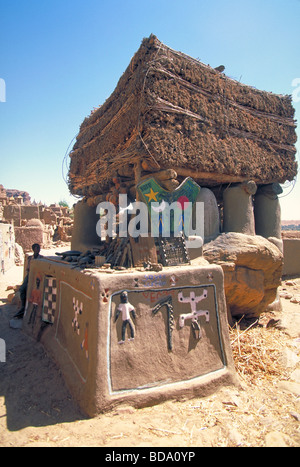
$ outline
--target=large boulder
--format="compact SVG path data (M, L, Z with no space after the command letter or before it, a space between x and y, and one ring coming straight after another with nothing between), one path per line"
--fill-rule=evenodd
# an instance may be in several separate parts
M281 282L283 259L282 253L276 245L264 237L230 232L232 233L222 234L213 241L203 246L203 256L210 263L215 263L222 266L224 273L225 294L227 303L231 316L236 316L257 317L276 299L277 289Z

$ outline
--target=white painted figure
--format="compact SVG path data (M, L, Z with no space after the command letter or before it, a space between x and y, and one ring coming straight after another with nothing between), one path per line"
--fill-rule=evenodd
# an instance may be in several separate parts
M201 301L207 298L208 294L207 288L206 290L205 288L201 296L195 296L195 292L191 291L189 297L184 297L182 292L178 292L178 301L182 303L189 303L191 308L191 313L181 314L179 318L179 324L180 328L183 328L187 319L192 319L192 328L195 334L195 337L199 339L201 338L201 332L200 327L197 319L201 316L205 316L206 322L209 322L210 315L208 310L197 310L197 304Z

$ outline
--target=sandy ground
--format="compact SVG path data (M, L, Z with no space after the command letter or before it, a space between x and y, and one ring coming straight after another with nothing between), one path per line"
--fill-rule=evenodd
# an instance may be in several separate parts
M46 354L41 343L36 342L19 330L9 328L9 321L16 311L16 306L9 303L7 285L21 284L23 267L15 267L0 278L0 337L6 341L6 363L0 363L0 447L70 447L77 446L122 447L185 447L274 446L295 447L300 446L300 307L296 300L300 295L300 279L282 283L281 292L286 293L286 298L281 298L283 311L266 313L262 315L258 324L252 325L243 321L230 330L233 352L241 387L225 387L208 397L189 400L169 401L156 406L139 409L121 406L110 413L101 415L93 419L85 417L74 403L65 385L59 370Z

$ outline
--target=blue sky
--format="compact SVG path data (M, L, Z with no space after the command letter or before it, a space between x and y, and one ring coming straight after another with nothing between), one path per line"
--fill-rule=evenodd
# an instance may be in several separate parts
M153 33L164 43L174 49L179 50L212 66L225 65L227 75L244 83L274 93L294 95L295 118L300 121L300 0L155 0L149 1L135 0L0 0L0 78L6 83L6 101L0 103L0 183L6 188L15 188L28 191L33 199L49 204L63 200L73 203L75 199L69 195L62 168L64 157L69 145L78 132L80 124L93 108L99 106L109 97L143 39ZM285 188L281 202L283 219L300 219L300 180L291 192L292 185ZM300 149L300 136L296 147Z

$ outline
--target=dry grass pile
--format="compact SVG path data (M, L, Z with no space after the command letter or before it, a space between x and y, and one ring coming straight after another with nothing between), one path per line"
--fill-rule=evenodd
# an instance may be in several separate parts
M188 56L173 50L161 43L155 36L151 35L149 39L144 39L140 48L132 59L127 69L121 77L113 94L82 123L76 142L70 156L69 186L72 193L87 196L96 196L107 191L113 177L117 175L120 167L145 160L153 170L172 168L184 176L191 170L196 180L204 184L209 179L209 184L228 183L251 178L258 183L283 182L294 178L297 172L295 157L295 146L296 138L294 114L290 96L281 96L258 90L240 83Z
M232 351L236 370L240 378L248 383L257 385L258 383L262 383L280 378L283 379L288 376L285 371L280 362L280 356L285 346L285 336L283 332L278 329L272 327L268 328L263 324L264 320L268 319L266 315L262 315L260 319L253 321L250 325L241 330L241 320L229 329Z

